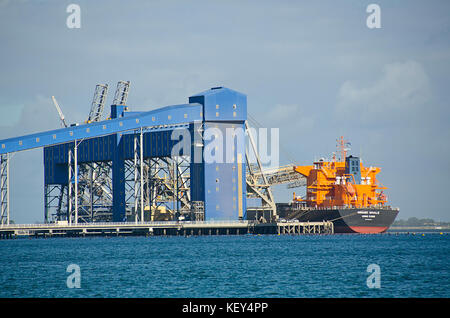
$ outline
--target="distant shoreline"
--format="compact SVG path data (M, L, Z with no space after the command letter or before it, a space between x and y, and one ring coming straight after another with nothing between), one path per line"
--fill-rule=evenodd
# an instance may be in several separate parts
M450 230L450 226L446 225L447 226L392 226L388 229L391 230Z

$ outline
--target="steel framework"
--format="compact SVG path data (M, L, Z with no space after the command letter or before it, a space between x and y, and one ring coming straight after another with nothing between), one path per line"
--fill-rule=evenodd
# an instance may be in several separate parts
M276 182L282 183L293 179L286 175L270 175L264 172L258 157L255 142L250 134L250 149L256 154L257 165L249 164L245 143L234 142L231 151L226 157L233 160L222 162L205 160L204 151L208 144L204 134L209 128L224 133L229 129L237 129L238 136L248 131L247 120L246 95L223 87L216 87L190 97L187 104L168 106L145 112L129 112L126 103L130 83L122 81L118 84L108 120L100 121L106 98L107 85L97 85L88 121L83 125L72 125L68 127L30 135L0 140L1 170L1 223L9 223L9 153L40 147L44 148L44 222L66 221L70 224L93 222L140 222L164 220L201 220L246 219L247 196L261 198L261 210L270 212L270 220L276 220L276 207L270 186ZM182 151L173 153L176 146L182 142L187 145ZM182 130L188 134L174 134Z

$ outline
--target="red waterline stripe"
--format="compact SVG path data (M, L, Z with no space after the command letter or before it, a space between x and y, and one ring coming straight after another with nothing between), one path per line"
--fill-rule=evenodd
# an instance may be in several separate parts
M387 227L377 227L359 226L350 226L351 230L355 231L354 232L366 234L372 234L381 233L387 230L389 228Z

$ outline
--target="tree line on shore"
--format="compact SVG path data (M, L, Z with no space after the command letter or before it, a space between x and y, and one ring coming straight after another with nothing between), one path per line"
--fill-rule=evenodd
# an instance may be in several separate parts
M426 218L420 219L415 217L411 217L406 220L401 219L397 220L393 223L393 226L446 226L450 225L450 222L440 222L430 218Z

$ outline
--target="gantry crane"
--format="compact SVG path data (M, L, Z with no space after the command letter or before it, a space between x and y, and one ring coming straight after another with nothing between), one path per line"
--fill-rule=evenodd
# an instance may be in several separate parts
M86 123L88 123L100 121L103 111L107 95L108 89L108 85L106 84L97 84L95 90L94 97L91 106L90 112L87 121L86 119Z

